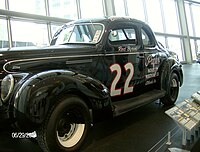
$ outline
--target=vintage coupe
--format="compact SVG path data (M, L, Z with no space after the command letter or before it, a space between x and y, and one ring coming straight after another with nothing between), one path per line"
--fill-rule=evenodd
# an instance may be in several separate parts
M9 50L0 52L1 106L8 118L14 120L14 123L27 132L36 131L38 143L44 151L77 151L84 142L92 124L98 121L117 116L138 107L160 99L164 105L171 105L175 103L179 92L179 88L182 84L183 80L183 75L180 63L173 58L156 40L154 34L148 25L143 22L131 18L113 17L108 18L80 20L65 24L54 36L50 46L42 48L13 48Z

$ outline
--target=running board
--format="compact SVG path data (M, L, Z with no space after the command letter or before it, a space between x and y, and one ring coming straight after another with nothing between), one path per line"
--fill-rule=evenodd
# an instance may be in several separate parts
M141 106L152 102L163 97L164 97L166 92L163 90L154 90L150 91L144 94L140 95L139 96L124 100L116 102L113 103L114 108L114 112L113 115L116 116L117 116L132 110Z

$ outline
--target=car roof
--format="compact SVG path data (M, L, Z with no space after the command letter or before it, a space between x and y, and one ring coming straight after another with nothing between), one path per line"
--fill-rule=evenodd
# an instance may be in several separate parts
M74 24L89 23L103 23L116 22L114 23L121 22L130 22L130 21L134 23L140 23L138 24L148 25L144 22L130 17L122 17L113 16L109 17L95 18L78 19L80 20L73 21Z

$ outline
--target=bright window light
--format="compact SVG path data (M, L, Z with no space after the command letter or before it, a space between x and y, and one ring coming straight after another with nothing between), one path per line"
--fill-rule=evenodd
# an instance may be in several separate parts
M124 4L124 0L114 0L115 10L116 16L125 16L125 11Z
M0 19L0 48L8 48L9 46L8 40L7 27L6 20Z
M34 14L42 15L46 15L45 9L45 5L44 0L10 0L9 3L10 10L14 11L27 13Z
M5 0L0 0L0 9L5 9Z
M142 0L127 0L127 3L129 16L134 18L137 19L144 21L145 21L144 9Z
M156 32L163 32L163 26L161 12L160 5L160 1L158 0L147 0L146 3L147 9L148 21L152 29Z
M199 19L200 9L200 5L192 5L192 7L193 15L194 19L195 33L197 37L200 37L200 24Z
M176 4L175 0L164 0L162 1L164 10L164 16L166 28L166 32L172 34L178 34L180 33L178 20L178 16L177 11Z
M171 51L175 52L178 56L179 60L181 61L185 60L183 58L183 55L184 57L182 47L182 43L180 38L170 37L166 38L168 39L168 47L169 51Z
M76 0L49 0L49 4L50 16L62 18L71 19L78 19L77 11Z
M15 21L11 21L12 32L13 36L13 45L14 47L29 46L42 46L50 44L48 42L47 26L44 24L40 24L29 22Z
M95 18L102 17L104 16L103 9L103 5L102 0L80 0L81 14L81 18Z

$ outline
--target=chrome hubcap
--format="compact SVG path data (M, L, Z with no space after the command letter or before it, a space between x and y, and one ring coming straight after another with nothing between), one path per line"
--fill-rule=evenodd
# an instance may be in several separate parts
M62 118L60 120L58 123L56 134L57 134L57 138L60 144L64 147L70 148L71 147L75 146L81 139L84 133L85 128L85 124L80 123L76 122L77 120L77 116L75 112L70 112Z

